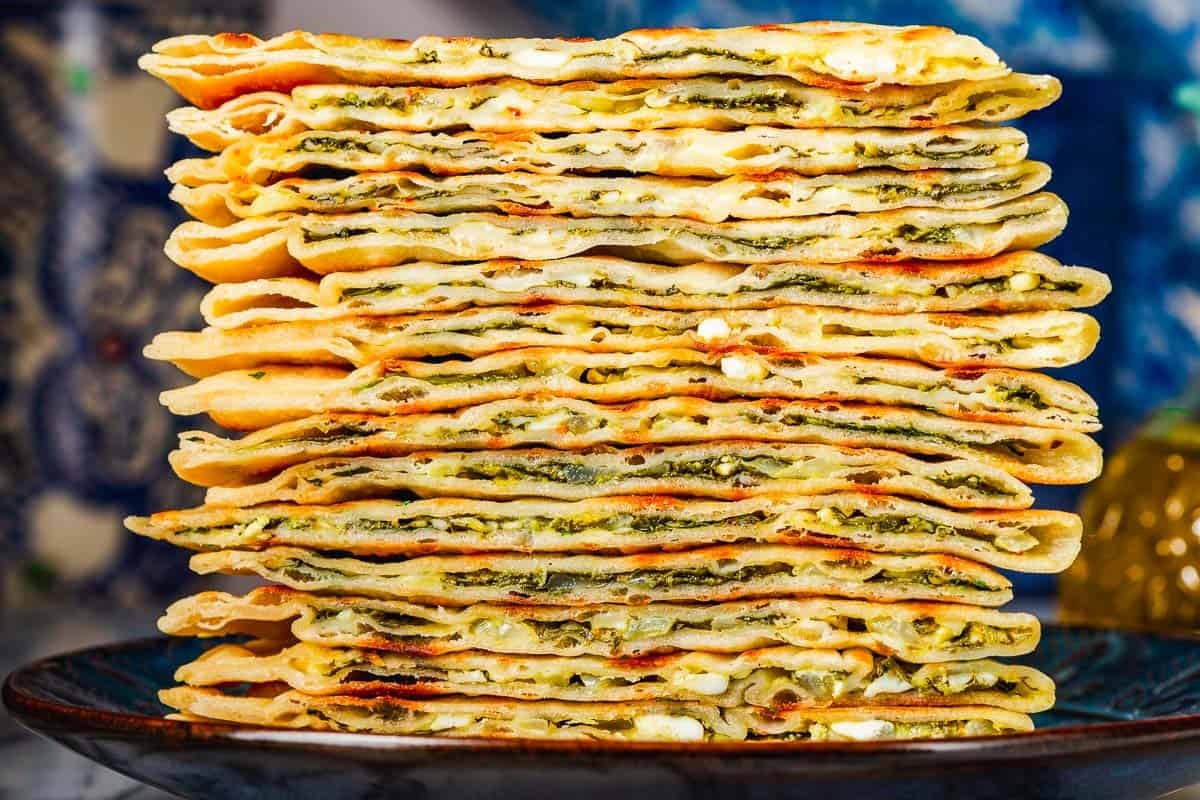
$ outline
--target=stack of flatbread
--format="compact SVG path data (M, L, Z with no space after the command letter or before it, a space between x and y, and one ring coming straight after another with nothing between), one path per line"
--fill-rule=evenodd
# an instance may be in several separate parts
M1079 550L1080 521L1072 514L1034 510L1030 483L1085 483L1100 470L1095 402L1079 388L1033 370L1077 363L1095 347L1097 322L1081 311L1109 293L1104 275L1033 252L1064 229L1067 213L1019 129L996 125L1052 103L1061 91L1055 78L1013 73L979 41L938 28L812 23L731 29L636 31L608 40L422 38L413 42L292 33L264 41L247 35L186 36L163 41L141 63L195 104L169 114L170 127L215 154L172 166L173 195L194 217L169 237L170 258L216 284L203 301L204 331L162 333L146 351L197 378L161 398L178 415L205 414L241 436L186 432L169 461L181 477L209 488L205 506L128 520L135 532L191 549L196 572L260 576L271 583L242 596L211 591L177 601L160 623L168 634L207 637L239 635L183 667L162 700L186 718L354 732L640 740L856 740L957 737L1025 731L1054 700L1053 681L1034 669L993 659L1029 654L1040 638L1035 617L997 610L1012 598L1003 570L1060 572Z

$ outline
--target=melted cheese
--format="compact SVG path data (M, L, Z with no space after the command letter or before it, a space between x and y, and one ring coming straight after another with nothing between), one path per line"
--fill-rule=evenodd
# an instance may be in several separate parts
M519 65L534 68L543 68L552 69L562 67L571 59L568 52L557 52L535 49L518 50L511 54L511 60Z
M635 718L634 723L639 738L666 741L703 741L705 734L704 726L697 720L689 717L672 716L665 714L645 714Z
M761 380L767 377L769 373L768 369L760 363L737 356L728 356L721 359L720 363L722 372L728 379L742 381L752 381Z
M867 720L857 722L847 721L835 722L830 725L830 729L837 735L857 741L870 741L889 737L895 732L895 726L890 722L882 720Z

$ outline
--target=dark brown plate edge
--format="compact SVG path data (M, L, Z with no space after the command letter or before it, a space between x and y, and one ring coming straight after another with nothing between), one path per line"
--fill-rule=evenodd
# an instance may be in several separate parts
M803 754L848 758L903 753L910 757L925 756L944 764L967 760L978 765L981 760L1010 761L1015 758L1087 757L1149 748L1200 746L1200 714L1175 715L1138 720L1051 727L1024 733L945 740L860 742L619 742L506 738L458 738L296 730L215 722L182 721L131 713L106 711L43 700L22 691L18 685L23 679L46 668L47 663L105 652L145 649L170 641L168 636L153 636L73 650L34 661L9 673L0 692L0 700L20 724L36 733L53 737L55 731L133 739L148 739L176 745L212 747L247 746L320 751L356 750L377 752L398 751L440 753L447 751L489 754L623 756L788 758ZM1125 634L1199 643L1200 636L1121 630ZM1064 629L1099 632L1111 629L1080 625L1060 625Z

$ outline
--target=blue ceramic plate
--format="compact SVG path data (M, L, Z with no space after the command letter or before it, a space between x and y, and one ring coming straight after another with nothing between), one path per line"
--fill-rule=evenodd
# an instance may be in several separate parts
M274 798L336 800L355 798L515 798L562 799L787 798L846 800L1085 798L1091 800L1152 797L1200 781L1200 640L1047 625L1040 649L1028 661L1052 675L1059 684L1059 704L1053 713L1040 715L1038 732L1014 736L939 742L677 745L445 739L283 731L167 721L155 691L171 683L174 669L210 645L194 640L157 638L85 650L37 662L10 675L4 687L3 700L15 717L31 729L120 772L188 798Z

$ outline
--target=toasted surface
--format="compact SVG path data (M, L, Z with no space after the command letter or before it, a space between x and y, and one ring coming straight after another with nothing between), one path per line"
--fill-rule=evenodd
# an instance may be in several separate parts
M305 131L289 135L233 136L218 157L182 160L166 171L173 183L191 187L233 180L265 185L277 180L324 169L362 173L401 171L420 171L437 175L522 171L553 175L566 173L653 174L672 176L720 177L768 174L779 170L815 175L881 167L906 171L943 168L982 169L1014 164L1025 158L1028 149L1025 134L1012 127L958 125L927 129L851 128L798 129L756 126L730 131L681 128L640 131L603 131L557 136L468 132L434 133L387 131ZM221 149L226 141L201 135L192 138L199 145Z
M796 263L753 265L706 263L666 266L606 257L577 257L541 262L504 260L458 265L418 263L374 270L326 275L318 281L301 278L274 278L213 286L200 308L208 325L224 329L281 322L312 322L356 316L389 316L425 312L463 311L479 306L556 304L656 308L679 311L762 309L784 306L838 307L893 314L966 311L1011 312L1072 309L1094 305L1108 295L1112 285L1103 273L1083 267L1065 266L1039 252L1019 251L987 259L963 262L823 265Z
M577 703L464 698L412 700L389 696L364 698L347 695L315 697L289 691L270 697L245 697L222 694L217 690L177 687L160 692L160 701L192 717L263 726L388 734L437 734L443 736L517 737L643 741L722 741L765 740L802 741L858 741L871 739L948 738L1032 731L1032 721L1024 714L981 706L947 708L864 707L837 709L793 709L778 711L745 707L723 710L710 705L649 701L625 703Z
M646 604L652 602L708 602L760 597L828 595L876 601L924 600L998 606L1011 599L1011 583L1002 575L975 562L946 555L898 555L826 548L770 545L728 545L671 553L646 553L626 556L486 554L455 556L427 556L401 561L370 561L359 558L322 556L303 549L279 547L258 551L229 550L195 554L189 564L198 573L254 575L291 587L324 594L346 594L458 606L476 603L506 603L538 605Z
M209 504L238 506L274 502L321 504L368 498L450 496L493 498L540 497L567 500L619 495L676 495L722 499L739 499L764 494L792 493L814 495L850 491L902 495L959 508L1021 509L1031 506L1032 494L1026 485L1002 470L970 459L924 460L892 451L822 445L731 440L684 445L589 449L580 451L537 449L462 451L419 451L391 458L356 457L319 459L295 465L260 483L239 487L213 487L206 492Z
M366 500L328 506L263 505L247 508L206 506L126 519L126 525L136 533L198 551L294 546L321 551L386 557L479 552L567 553L663 551L726 543L812 544L898 553L947 553L1005 569L1034 572L1059 572L1072 562L1080 547L1081 525L1078 516L1058 511L960 512L897 497L845 493L821 496L766 496L723 502L644 496L595 498L572 502L527 499L502 502L448 498L414 501Z
M1032 615L964 605L906 601L882 604L832 597L782 598L703 604L594 605L589 607L476 605L459 608L417 605L403 601L343 596L324 596L276 586L263 586L242 596L210 591L184 598L171 605L158 623L164 634L207 637L239 634L278 640L294 637L299 641L427 656L471 650L533 655L625 657L676 651L736 652L781 644L824 649L862 648L917 663L1026 655L1035 648L1041 634L1038 619Z
M527 701L618 702L661 700L708 702L726 708L748 705L775 709L878 705L916 707L982 705L1027 713L1044 711L1054 704L1054 683L1035 669L987 660L916 665L861 650L820 650L785 646L751 650L739 654L677 653L621 659L589 657L518 656L472 651L426 657L351 648L334 648L305 643L288 646L261 641L217 646L176 671L175 680L194 687L242 683L281 684L310 695L401 696L417 698L452 695L501 697Z
M678 28L633 30L609 39L424 37L411 41L292 31L264 40L249 34L185 35L163 40L138 61L142 68L160 78L197 106L210 107L242 94L265 89L286 90L309 83L346 83L360 85L428 84L455 85L511 77L550 84L582 79L609 80L637 77L686 77L711 73L756 76L784 76L811 85L869 89L882 84L921 85L966 79L977 80L1003 76L1009 71L994 52L975 39L941 27L919 26L896 27L842 22L805 22L717 29Z
M276 424L245 441L226 440L200 432L186 434L171 462L182 477L197 476L206 485L244 485L284 468L319 457L390 456L431 448L487 450L528 446L577 449L603 445L672 444L736 439L882 448L921 455L971 459L993 466L1029 483L1079 483L1093 479L1100 471L1102 456L1099 446L1086 434L1045 428L960 420L917 409L811 401L713 401L689 396L614 405L571 399L533 396L480 403L454 412L392 415L329 414Z
M297 274L304 270L321 274L361 270L426 260L440 263L508 258L553 259L597 253L665 263L708 261L754 264L796 261L838 263L861 261L888 262L922 259L941 261L990 257L1008 250L1031 249L1054 239L1067 224L1067 207L1053 194L1039 193L981 209L960 211L928 208L906 208L867 213L709 223L679 218L514 216L469 211L442 216L395 211L342 214L283 214L245 219L223 227L190 220L175 228L165 249L172 261L212 282L232 282Z
M168 113L170 129L209 149L219 150L247 135L291 135L306 130L395 130L421 132L463 129L504 133L693 128L721 130L762 125L798 128L930 128L976 122L1005 122L1050 105L1061 95L1061 83L1051 76L1015 74L982 81L962 81L919 87L886 86L870 91L808 87L788 79L703 77L675 80L626 80L609 83L581 81L547 87L513 79L459 87L365 87L335 84L300 86L288 93L264 92L242 95L211 110L184 107Z
M289 178L266 186L240 181L175 187L170 196L192 216L212 225L227 225L241 219L285 213L338 213L392 211L440 214L480 211L524 215L678 217L717 223L732 219L770 219L847 212L859 213L914 207L972 210L984 208L1036 192L1050 179L1050 168L1043 163L1029 161L982 170L932 170L898 173L888 169L811 177L785 172L712 180L647 176L629 177L511 173L434 177L408 171L357 174L342 178Z

